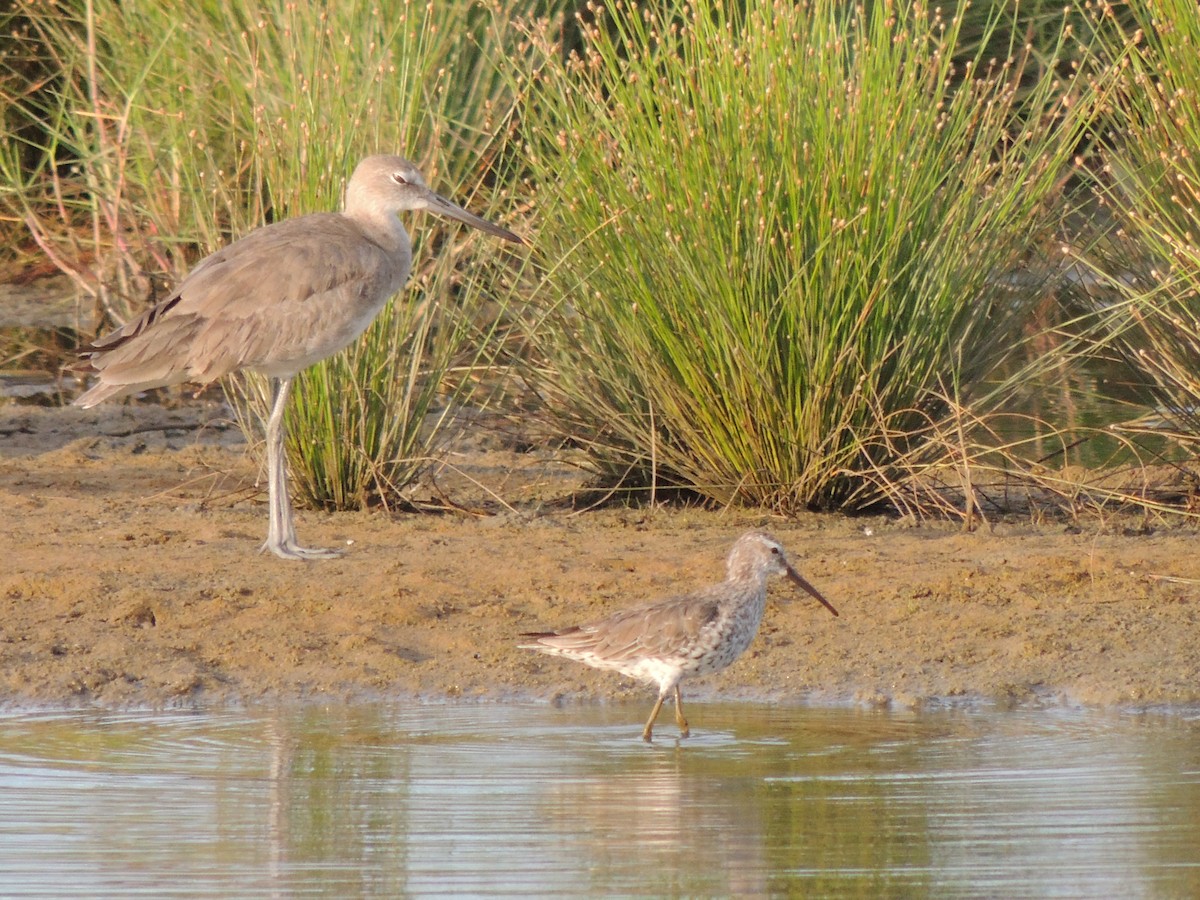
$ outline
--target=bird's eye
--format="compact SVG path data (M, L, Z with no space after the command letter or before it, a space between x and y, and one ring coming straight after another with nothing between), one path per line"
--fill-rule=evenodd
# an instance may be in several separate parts
M395 173L391 176L395 182L400 185L408 185L410 182L403 177L400 173Z

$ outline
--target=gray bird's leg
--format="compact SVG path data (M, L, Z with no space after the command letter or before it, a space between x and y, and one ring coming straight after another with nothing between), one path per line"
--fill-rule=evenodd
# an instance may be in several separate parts
M272 409L266 427L266 446L268 469L269 520L268 537L259 552L269 551L284 559L297 559L334 558L341 556L342 552L334 549L306 548L297 544L287 482L286 461L284 449L284 414L292 386L292 377L277 380Z

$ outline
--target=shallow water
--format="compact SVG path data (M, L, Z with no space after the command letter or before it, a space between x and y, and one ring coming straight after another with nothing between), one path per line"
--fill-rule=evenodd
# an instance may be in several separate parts
M216 713L26 713L0 715L0 896L366 896L508 894L1179 897L1200 895L1200 717L1187 714L1092 714L1073 711L886 711L694 704L689 708L693 737L680 742L667 715L652 746L639 740L643 706L345 706Z

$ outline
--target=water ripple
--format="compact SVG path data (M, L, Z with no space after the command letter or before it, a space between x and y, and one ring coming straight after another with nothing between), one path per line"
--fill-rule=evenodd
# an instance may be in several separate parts
M4 896L127 896L539 894L590 896L598 894L708 895L827 894L970 896L1191 896L1200 894L1200 724L1190 716L941 710L922 712L700 704L689 707L693 736L680 741L665 721L651 746L639 740L645 705L577 707L468 705L396 706L381 704L199 713L87 712L0 714L0 883Z

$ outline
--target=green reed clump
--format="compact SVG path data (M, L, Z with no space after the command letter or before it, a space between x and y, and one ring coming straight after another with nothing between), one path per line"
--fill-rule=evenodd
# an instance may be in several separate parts
M1186 0L1165 0L1153 4L1135 3L1115 9L1104 3L1098 9L1097 32L1103 36L1103 54L1117 75L1115 101L1106 112L1109 122L1105 202L1119 229L1102 256L1111 291L1105 293L1104 318L1109 327L1104 348L1118 355L1148 386L1160 406L1158 427L1170 428L1189 444L1200 440L1200 8Z
M549 42L524 115L539 222L538 243L548 261L544 316L534 336L552 366L539 383L561 430L590 450L596 469L627 484L681 485L719 502L742 501L781 509L864 505L880 497L877 476L908 460L957 403L982 395L981 383L1020 340L1029 301L1007 289L1005 276L1033 251L1055 219L1061 180L1083 138L1087 105L1050 65L1030 73L1018 44L1001 57L955 62L961 24L919 3L876 1L857 6L829 0L792 4L695 0L640 10L612 0L597 5L595 24L583 24L583 50L560 61Z
M495 60L520 56L510 23L520 5L510 0L386 4L364 0L325 5L272 0L187 3L176 0L75 0L54 5L23 2L30 45L49 57L59 75L47 91L26 101L46 137L35 147L11 132L0 145L0 163L12 186L2 201L26 222L47 253L96 295L106 319L119 322L139 309L153 280L177 281L196 258L268 221L340 206L344 182L358 159L370 153L400 152L416 161L433 187L497 219L512 203L479 191L491 177L492 148L514 105L509 83L495 68ZM298 494L321 506L355 506L402 486L444 440L444 414L428 416L461 400L470 378L443 385L447 370L485 364L476 313L488 299L472 272L474 250L494 258L495 244L457 233L451 241L437 221L416 217L412 284L362 341L300 376L288 416L289 457ZM231 396L246 427L267 412L262 385L252 377L231 382ZM21 167L32 151L42 167L31 173Z

